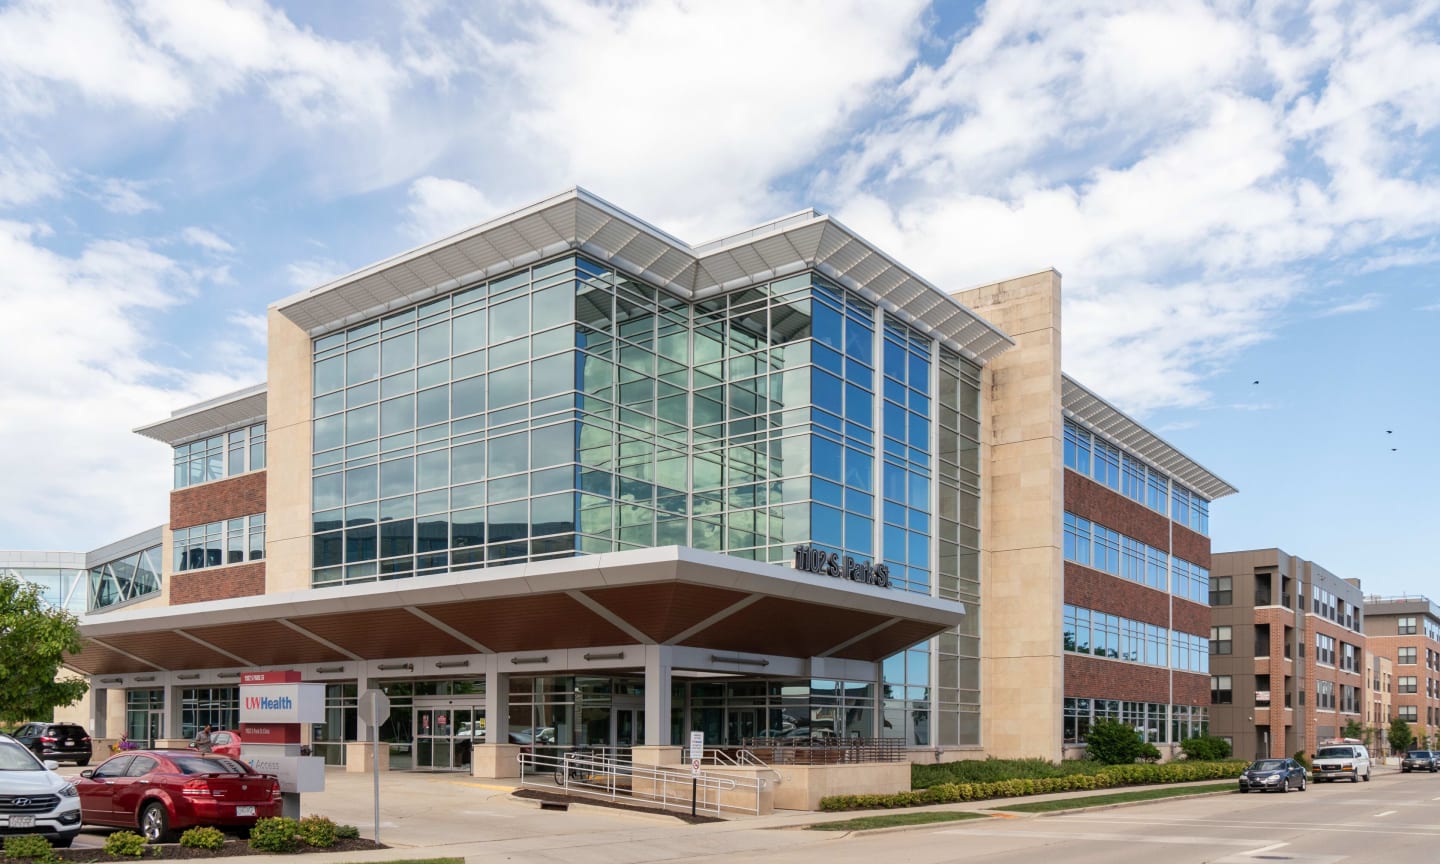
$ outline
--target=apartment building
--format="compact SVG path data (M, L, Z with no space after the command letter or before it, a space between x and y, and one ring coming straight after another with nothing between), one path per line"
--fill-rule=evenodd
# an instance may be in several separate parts
M1409 723L1416 738L1423 746L1440 744L1440 609L1434 602L1423 596L1400 596L1396 597L1369 597L1364 600L1367 639L1370 652L1387 660L1393 669L1392 711L1387 712L1384 724L1397 717Z

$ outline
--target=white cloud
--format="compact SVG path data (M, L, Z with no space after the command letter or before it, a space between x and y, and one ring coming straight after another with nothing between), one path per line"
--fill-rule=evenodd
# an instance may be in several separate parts
M1327 317L1357 313L1377 309L1382 303L1384 298L1382 294L1372 292L1347 302L1330 306L1317 314L1321 317Z
M61 176L46 154L39 152L28 156L12 151L0 150L0 207L19 206L59 195Z
M286 15L261 2L206 0L171 2L144 0L125 6L103 0L48 1L24 0L0 12L0 102L21 113L49 112L70 93L104 108L136 108L169 119L224 95L257 85L290 119L303 125L384 118L389 112L392 91L405 79L386 54L370 45L323 38L295 25Z
M213 253L222 254L229 254L235 251L234 246L214 232L197 226L188 226L181 233L182 239L187 243Z
M1287 305L1307 292L1303 270L1328 268L1335 257L1431 237L1440 222L1440 181L1422 157L1440 117L1440 56L1433 13L1327 4L1305 12L1279 7L1240 12L1185 1L1137 6L1104 2L1055 4L1035 1L987 5L977 24L936 67L919 63L899 86L895 109L862 134L813 184L814 197L834 203L838 216L944 288L964 287L1053 266L1064 274L1066 368L1133 412L1207 402L1206 379L1244 347L1272 337ZM1379 296L1351 309L1373 308Z
M152 210L159 210L158 204L141 194L141 190L147 185L141 182L117 178L106 178L99 185L94 196L105 209L111 212L126 215L133 215Z
M787 173L801 169L820 152L843 141L859 111L871 105L883 85L902 73L918 45L921 0L757 2L693 3L659 0L600 6L566 0L530 3L516 21L522 38L502 41L485 22L472 23L468 31L495 77L492 94L508 108L505 125L491 133L510 137L521 160L542 168L542 182L550 192L577 183L643 214L685 239L699 242L774 213L783 204L774 184ZM491 173L503 176L510 166L491 166Z
M168 415L176 406L231 390L253 380L254 361L234 369L209 365L199 370L180 370L154 360L157 336L150 317L170 310L193 292L193 281L182 265L138 242L92 241L72 257L49 250L39 242L46 233L29 224L0 221L0 303L7 311L0 319L0 380L5 381L5 410L0 412L0 474L13 494L0 495L0 521L11 540L29 548L88 548L164 520L170 454L165 447L130 433L128 429ZM87 514L82 525L74 522L75 513Z
M298 290L309 290L330 281L346 272L348 268L336 261L326 258L297 261L286 267L288 280L291 286Z
M486 220L501 215L503 211L483 192L470 184L457 180L426 176L416 180L410 185L406 214L405 233L418 244L437 240Z

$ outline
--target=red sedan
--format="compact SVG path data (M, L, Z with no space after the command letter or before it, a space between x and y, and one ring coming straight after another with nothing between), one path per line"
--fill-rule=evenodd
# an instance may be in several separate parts
M219 755L223 755L238 759L241 755L242 738L238 733L228 730L218 730L213 732L211 736L212 744L212 752Z
M249 827L261 818L281 815L281 791L276 777L258 773L237 758L180 750L137 750L116 755L94 769L83 771L75 785L79 793L83 823L137 829L151 843L170 842L176 830L199 825Z

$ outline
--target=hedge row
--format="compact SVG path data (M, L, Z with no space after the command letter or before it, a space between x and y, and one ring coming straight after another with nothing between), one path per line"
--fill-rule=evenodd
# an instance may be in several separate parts
M991 782L938 784L925 789L888 794L841 795L821 798L821 810L838 811L861 809L888 809L1013 797L1062 792L1101 789L1128 786L1236 778L1247 765L1244 761L1196 762L1108 766L1095 774L1076 774L1058 777L1015 779Z

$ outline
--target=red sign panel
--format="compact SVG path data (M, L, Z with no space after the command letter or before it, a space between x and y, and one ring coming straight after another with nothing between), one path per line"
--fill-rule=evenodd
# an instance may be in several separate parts
M277 744L301 744L301 724L240 724L239 733L244 743Z
M300 683L302 679L301 672L294 670L282 670L280 671L247 672L241 673L241 685L273 684L282 683Z

